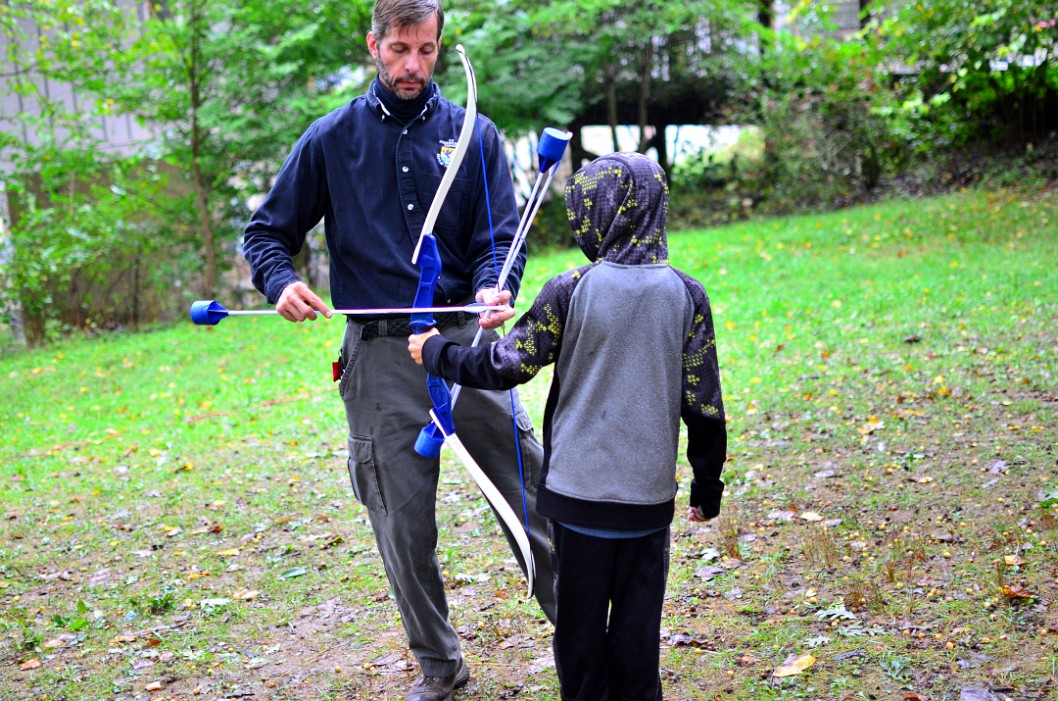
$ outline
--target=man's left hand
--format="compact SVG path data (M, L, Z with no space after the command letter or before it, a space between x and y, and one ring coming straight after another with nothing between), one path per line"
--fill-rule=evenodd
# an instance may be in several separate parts
M476 294L476 301L488 305L505 305L504 309L488 311L479 316L479 326L487 330L499 327L515 315L515 310L509 305L513 294L508 290L499 291L494 288L484 288Z

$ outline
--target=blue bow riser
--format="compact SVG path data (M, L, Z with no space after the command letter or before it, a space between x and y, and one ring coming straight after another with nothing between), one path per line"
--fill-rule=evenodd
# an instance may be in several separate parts
M427 378L427 389L433 405L434 412L444 429L444 431L432 422L423 428L416 441L414 449L419 455L429 458L435 458L439 456L446 434L454 433L455 429L451 409L451 394L447 383L443 378L430 374ZM434 289L442 268L440 257L435 236L431 234L424 234L421 241L418 260L420 268L420 279L412 307L419 308L433 306ZM417 335L425 332L436 324L432 312L412 312L409 325Z

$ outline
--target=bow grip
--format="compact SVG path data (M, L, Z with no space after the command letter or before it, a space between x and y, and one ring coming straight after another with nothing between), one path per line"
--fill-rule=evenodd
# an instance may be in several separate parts
M424 234L419 248L418 262L420 269L419 281L412 307L429 307L433 305L434 290L441 271L441 263L436 240L433 234ZM410 318L409 325L415 333L423 333L436 324L432 312L413 312Z

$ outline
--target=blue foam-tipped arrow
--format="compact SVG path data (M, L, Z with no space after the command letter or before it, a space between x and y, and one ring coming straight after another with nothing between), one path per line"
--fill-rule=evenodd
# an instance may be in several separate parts
M415 308L407 307L385 308L333 309L332 314L340 314L348 316L376 316L419 313L427 314L432 313L459 312L477 314L504 309L505 305L488 305L481 303L472 303L468 305ZM228 316L273 315L279 315L275 309L259 310L230 310L214 300L201 300L193 302L190 309L190 318L197 325L215 325Z

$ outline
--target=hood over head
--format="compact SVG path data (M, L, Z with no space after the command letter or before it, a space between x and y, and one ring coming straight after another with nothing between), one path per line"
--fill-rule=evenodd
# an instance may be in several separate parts
M630 265L668 262L667 244L665 231L668 202L668 188L664 172L656 162L641 154L629 152L619 152L600 157L571 175L566 187L567 213L578 243L586 256L593 262L604 260L615 263Z

